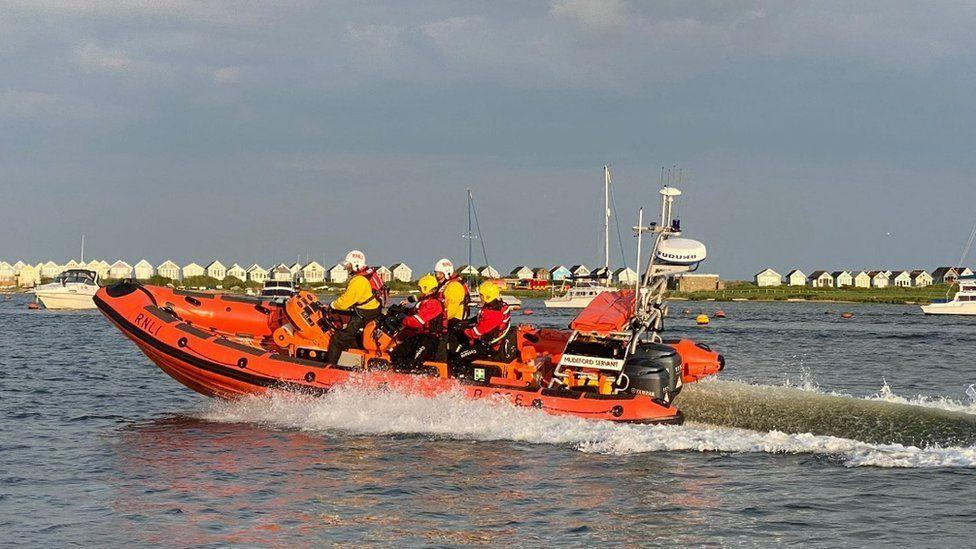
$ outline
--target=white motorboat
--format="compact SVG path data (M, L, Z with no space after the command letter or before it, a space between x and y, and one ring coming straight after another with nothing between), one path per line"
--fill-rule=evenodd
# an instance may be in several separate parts
M33 291L37 300L47 309L58 310L69 310L92 309L96 308L93 297L99 288L97 272L85 269L70 269L58 275L51 283L36 287Z
M269 299L273 301L277 300L283 302L297 293L293 280L276 280L270 279L265 282L260 294L261 297Z
M944 302L940 302L922 306L921 309L927 315L976 315L976 275L971 275L967 276L962 276L958 278L959 289L952 300Z
M544 301L545 308L565 308L582 309L588 306L592 300L602 293L609 291L614 291L615 289L608 286L587 282L570 287L565 294L553 297Z

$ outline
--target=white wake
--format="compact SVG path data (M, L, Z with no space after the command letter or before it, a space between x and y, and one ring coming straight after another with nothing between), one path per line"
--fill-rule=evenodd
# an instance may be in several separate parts
M201 414L208 421L258 424L275 428L322 433L346 433L372 435L410 434L464 440L488 441L503 440L567 446L583 452L624 455L651 452L677 451L791 454L814 454L832 457L848 466L903 467L976 467L976 447L937 447L921 448L896 444L873 444L838 437L753 431L701 425L665 426L626 425L550 415L538 410L515 408L507 404L471 400L459 395L445 395L429 398L393 392L344 387L322 397L306 397L289 394L277 394L270 397L252 397L237 401L214 401Z
M783 386L813 393L856 398L866 400L888 402L969 414L976 415L976 386L970 385L964 390L968 401L961 401L943 396L935 396L917 395L909 397L897 395L886 379L882 378L882 385L878 392L867 396L859 396L840 392L824 390L815 382L809 372L804 370L796 381L786 377Z

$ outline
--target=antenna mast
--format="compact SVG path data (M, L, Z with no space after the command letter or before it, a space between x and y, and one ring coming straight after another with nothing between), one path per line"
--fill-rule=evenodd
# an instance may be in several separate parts
M471 189L467 189L467 213L468 217L467 222L467 233L466 237L468 241L468 266L472 266L473 246L472 221L472 206L473 198Z
M609 283L610 275L609 271L610 265L609 236L610 209L609 198L609 191L611 180L611 176L609 168L606 164L604 167L605 176L604 203L604 274L608 285Z

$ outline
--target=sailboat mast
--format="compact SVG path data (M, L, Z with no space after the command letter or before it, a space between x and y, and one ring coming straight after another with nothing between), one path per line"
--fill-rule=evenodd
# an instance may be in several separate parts
M471 189L467 189L467 202L468 228L467 232L468 248L468 266L472 266L473 252L472 216L472 204L473 198Z
M610 263L609 238L610 206L609 191L611 179L609 167L605 164L604 169L605 174L604 205L604 273L607 281L609 284L610 275L609 271Z
M84 257L85 239L85 235L81 235L81 250L80 261L83 265L85 262Z

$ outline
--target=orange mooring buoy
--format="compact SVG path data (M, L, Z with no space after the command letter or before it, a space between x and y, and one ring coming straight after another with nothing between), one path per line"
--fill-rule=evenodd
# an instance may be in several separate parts
M30 302L28 305L28 309L33 310L38 310L40 307L38 303L34 302Z
M717 318L726 318L726 314L723 310L719 310L714 313L714 317Z
M855 315L851 312L844 312L840 314L841 318L848 319L852 318Z
M531 310L523 310L522 313L524 315L533 315L535 311Z

